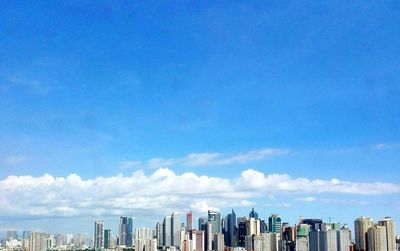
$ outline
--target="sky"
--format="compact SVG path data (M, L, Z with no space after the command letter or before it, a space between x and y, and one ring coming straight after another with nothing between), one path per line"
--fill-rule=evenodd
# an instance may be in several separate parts
M1 1L0 22L0 231L31 229L52 232L93 232L94 220L102 219L115 233L120 216L129 215L135 218L135 226L153 226L173 211L185 214L191 207L195 217L204 216L209 208L225 214L234 208L237 215L247 215L254 206L262 219L279 212L284 220L295 224L301 216L345 223L352 227L355 218L364 215L377 220L391 215L396 222L400 234L400 76L400 2L394 1L118 1Z

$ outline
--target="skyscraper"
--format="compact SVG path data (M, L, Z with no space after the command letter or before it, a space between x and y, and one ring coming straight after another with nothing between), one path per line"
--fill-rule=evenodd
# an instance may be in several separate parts
M259 235L260 233L260 221L255 219L256 218L250 218L246 220L246 235L248 236Z
M220 213L215 211L209 210L208 213L208 220L212 225L212 233L221 233L221 215Z
M111 246L111 231L110 229L106 229L105 231L104 229L104 248L109 249Z
M165 247L169 247L171 246L172 232L171 234L172 227L171 225L172 221L172 217L171 215L167 215L164 219L163 224L163 235L164 245Z
M206 224L207 220L207 218L205 217L199 217L198 222L198 228L199 230L203 230L205 229L204 224Z
M193 229L193 214L191 210L187 213L186 217L186 221L187 231L189 231Z
M268 222L268 228L269 232L274 233L281 233L282 229L282 223L281 218L280 216L276 214L273 214L269 217Z
M386 227L387 248L388 251L395 251L396 249L395 229L395 225L393 220L389 217L385 217L384 219L379 221L378 223L381 227L382 226Z
M368 247L367 238L367 233L369 228L373 226L373 221L371 218L367 218L367 217L362 216L358 218L357 218L354 223L355 237L355 250L358 251L366 251Z
M120 217L119 234L119 245L128 247L132 246L132 239L133 223L133 219L130 217Z
M254 209L253 207L252 210L249 214L249 218L253 218L257 220L258 220L258 214Z
M101 250L103 247L104 249L104 222L102 221L97 221L95 222L94 237L94 249L97 250Z
M171 241L172 245L176 247L180 247L181 243L180 236L181 223L180 222L180 215L177 213L173 213L171 217L172 223L171 222L172 230Z
M46 239L46 234L41 232L33 232L30 234L29 241L29 251L45 251L46 249L46 244L45 237Z
M386 227L377 225L369 228L367 232L367 250L370 251L387 251L387 244L386 231Z
M226 230L225 234L226 244L229 247L237 247L237 230L236 219L236 215L233 209L231 213L227 215Z

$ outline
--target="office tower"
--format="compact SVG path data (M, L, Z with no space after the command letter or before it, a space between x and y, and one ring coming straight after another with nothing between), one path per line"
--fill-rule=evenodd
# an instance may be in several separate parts
M104 249L104 222L102 221L97 221L95 222L94 239L94 249L97 250L101 250L103 247Z
M212 249L213 233L212 234L213 227L211 222L208 222L204 225L206 226L205 231L205 243L206 249L207 251L211 251Z
M213 250L218 251L224 251L225 244L224 243L224 235L220 233L215 233L214 236L213 246Z
M186 221L187 231L189 231L193 229L193 214L191 210L187 213L186 217Z
M205 227L203 227L204 225L205 223L206 225L207 219L206 217L200 217L198 220L198 229L200 230L204 230Z
M370 251L386 251L387 249L387 240L386 227L377 225L369 228L367 232L367 250Z
M248 218L246 222L246 234L247 236L258 235L260 234L260 221L255 219L256 218Z
M363 216L358 218L357 218L354 223L355 237L355 250L358 251L366 251L368 246L367 239L367 237L366 239L368 229L373 226L373 219L369 218Z
M393 220L389 217L385 217L384 219L379 221L378 223L381 227L382 226L386 227L387 249L389 251L396 251L395 225Z
M226 242L226 246L231 247L237 247L237 230L236 219L236 215L233 209L231 213L227 215L225 237L227 241Z
M205 240L204 231L196 230L192 233L193 246L195 251L205 251Z
M180 215L176 213L173 213L171 217L172 223L171 222L172 229L171 242L173 246L178 247L179 247L181 243L180 238L180 232L181 226L180 219Z
M105 231L104 229L104 248L109 249L111 246L111 231L110 229L106 229Z
M33 232L30 234L29 241L29 251L45 251L46 249L46 241L45 243L46 234L41 232Z
M212 233L221 233L221 216L219 212L213 211L212 210L208 210L208 223L209 221L212 225Z
M164 242L163 237L163 224L162 224L158 222L157 221L156 228L156 234L157 244L160 248L162 246Z
M246 221L238 221L238 246L241 247L245 247L245 237L247 236L246 227Z
M346 227L342 227L339 231L337 231L338 251L350 251L351 241L351 233L350 229Z
M172 228L171 224L172 222L172 217L173 216L169 215L164 218L163 227L163 234L164 245L165 247L169 247L171 246L171 242L172 234L171 232Z
M270 216L268 221L269 223L269 228L268 226L269 232L274 233L281 233L282 226L281 217L278 215L274 214Z
M127 217L123 216L125 217L120 217L119 232L119 245L128 247L132 246L132 238L133 224L133 220L131 217Z
M251 211L249 214L249 218L253 218L257 220L258 220L258 214L254 209L253 207Z
M261 233L265 233L268 232L268 226L263 218L262 220L261 218L260 223L260 231Z

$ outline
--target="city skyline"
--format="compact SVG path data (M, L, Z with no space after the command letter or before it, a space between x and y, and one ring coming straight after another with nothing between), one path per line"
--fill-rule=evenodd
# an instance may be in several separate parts
M185 212L192 209L194 217L215 209L226 215L234 208L236 215L247 215L250 208L255 207L261 218L277 213L293 225L302 216L337 220L349 224L362 215L378 220L388 216L400 223L400 70L400 3L375 1L350 2L280 1L222 2L212 3L192 1L130 2L132 1L52 1L30 2L4 1L0 10L0 230L32 228L50 231L84 232L93 230L93 221L113 222L112 230L119 225L112 219L131 215L139 226L148 226L173 212Z

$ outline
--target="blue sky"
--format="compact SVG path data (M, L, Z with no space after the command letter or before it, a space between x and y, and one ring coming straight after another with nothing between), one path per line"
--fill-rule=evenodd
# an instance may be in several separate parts
M165 168L177 175L192 172L198 176L217 177L234 184L248 168L263 174L287 174L293 179L298 178L349 181L351 185L363 183L379 194L362 194L363 184L350 193L345 190L320 192L275 190L263 183L261 196L255 188L249 196L240 197L244 202L235 206L240 214L247 214L253 205L264 218L276 211L293 224L300 215L312 217L329 216L340 222L351 223L356 216L367 215L377 220L389 214L399 222L400 178L400 4L395 1L353 1L300 2L284 1L191 2L169 1L145 2L117 1L57 1L28 2L2 1L0 12L0 180L6 188L9 175L37 177L33 182L40 182L44 174L65 178L74 173L85 181L101 176L112 178L123 176L129 177L140 169L148 177ZM117 217L118 213L137 215L137 225L148 225L166 213L155 206L152 216L143 216L138 208L118 208L119 212L91 214L81 205L73 212L48 212L54 205L51 198L40 206L41 211L21 210L16 217L5 211L0 220L5 228L40 228L62 232L52 222L69 222L68 231L91 231L93 218ZM221 195L227 202L218 206L207 196L170 209L185 210L199 202L226 212L235 203ZM31 184L21 178L21 189L7 190L10 195L1 203L12 205ZM44 187L38 193L52 193L51 187ZM34 203L25 202L23 208L35 207ZM376 189L377 181L387 185ZM154 199L162 208L166 205Z

